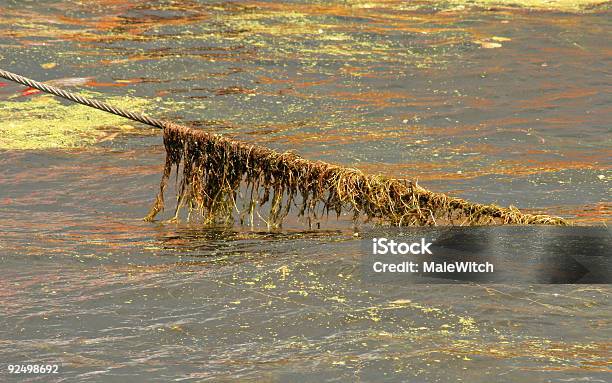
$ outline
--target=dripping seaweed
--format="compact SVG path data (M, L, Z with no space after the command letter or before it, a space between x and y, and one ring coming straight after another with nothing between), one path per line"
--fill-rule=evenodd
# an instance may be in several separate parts
M256 205L269 205L266 223L271 228L279 228L293 207L299 216L317 220L324 214L335 213L338 218L343 213L352 213L354 219L400 226L423 226L444 224L459 225L530 224L567 225L563 218L540 214L527 214L512 206L507 208L476 203L427 190L413 181L366 174L357 169L305 159L292 152L282 152L170 123L164 127L164 142L166 157L159 193L145 220L151 221L165 208L164 196L173 168L177 173L177 202L172 220L178 220L180 212L185 207L188 217L199 217L206 223L231 223L238 217L242 223L248 217L253 224L253 215ZM240 193L241 186L245 186L247 198Z

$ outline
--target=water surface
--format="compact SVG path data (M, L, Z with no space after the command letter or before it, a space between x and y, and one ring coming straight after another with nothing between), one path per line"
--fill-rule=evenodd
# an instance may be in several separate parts
M349 221L330 219L315 231L293 216L280 232L266 232L265 227L203 228L198 225L142 222L157 190L164 156L161 137L152 129L113 119L0 80L0 322L0 380L31 381L296 381L525 381L609 381L610 368L610 291L607 285L580 286L466 285L461 286L365 284L360 275L361 246ZM422 186L480 202L507 205L564 216L586 225L602 225L610 218L610 14L604 6L581 13L501 7L470 8L424 2L283 2L142 2L107 0L91 3L72 1L0 2L0 67L40 80L46 80L155 115L301 155L397 177L417 178ZM7 376L6 363L59 363L58 376Z

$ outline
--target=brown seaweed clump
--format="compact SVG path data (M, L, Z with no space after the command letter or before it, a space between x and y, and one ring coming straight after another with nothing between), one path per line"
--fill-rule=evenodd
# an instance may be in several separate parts
M166 151L166 160L159 193L145 220L152 220L164 207L164 194L173 166L177 172L177 202L174 219L177 219L182 206L188 208L188 217L194 217L194 212L206 223L232 223L237 216L241 223L253 223L257 205L270 207L266 221L270 228L278 228L293 206L297 209L298 215L315 220L334 211L338 217L343 212L352 212L354 218L401 226L414 225L442 225L535 224L566 225L566 221L558 217L522 213L515 207L504 208L493 205L477 204L424 189L412 181L365 174L356 169L305 159L291 152L280 153L273 150L174 124L168 122L164 129L164 143ZM240 199L242 207L237 206Z

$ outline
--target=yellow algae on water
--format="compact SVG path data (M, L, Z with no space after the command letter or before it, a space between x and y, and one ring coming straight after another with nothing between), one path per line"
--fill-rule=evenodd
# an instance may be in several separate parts
M407 305L413 302L409 299L398 299L390 302L388 302L392 305L397 306L402 306Z
M81 147L93 144L105 136L104 130L113 127L122 130L128 130L132 128L125 118L117 116L78 104L64 104L54 97L45 95L32 98L28 101L0 100L0 150L21 150L64 149ZM113 97L104 100L112 105L137 111L144 110L151 102L139 98Z
M284 265L277 269L277 272L281 273L281 280L286 280L287 276L291 273L291 269L288 266Z
M473 317L464 317L460 316L459 318L459 322L462 326L461 333L464 334L480 332Z
M462 6L468 5L466 6L474 5L488 7L528 8L539 10L547 10L571 12L581 12L597 6L603 5L610 0L475 0L471 1L461 0L450 0L448 4L456 4Z

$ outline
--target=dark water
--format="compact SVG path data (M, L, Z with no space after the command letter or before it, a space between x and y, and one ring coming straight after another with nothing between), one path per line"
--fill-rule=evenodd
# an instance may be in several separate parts
M362 251L350 224L329 219L319 231L305 231L306 225L293 217L282 231L270 233L261 228L204 228L189 224L147 223L142 221L158 187L163 157L162 139L151 131L104 126L69 137L37 135L38 123L22 141L0 138L0 381L329 381L602 382L610 380L610 290L608 285L394 285L364 283L359 272ZM303 155L399 177L417 178L423 186L481 202L491 202L562 215L586 225L602 225L610 218L610 14L604 7L584 14L504 8L466 9L422 3L317 3L217 2L58 1L28 2L0 0L0 67L41 80L60 79L65 86L75 83L103 98L124 95L147 101L142 108L153 115L200 126L284 150L294 149ZM52 115L61 105L0 80L0 130L14 125L17 115L8 108L24 107L18 118ZM8 363L59 363L58 375L8 376ZM53 127L73 126L85 117L68 109ZM23 148L40 136L42 148Z

